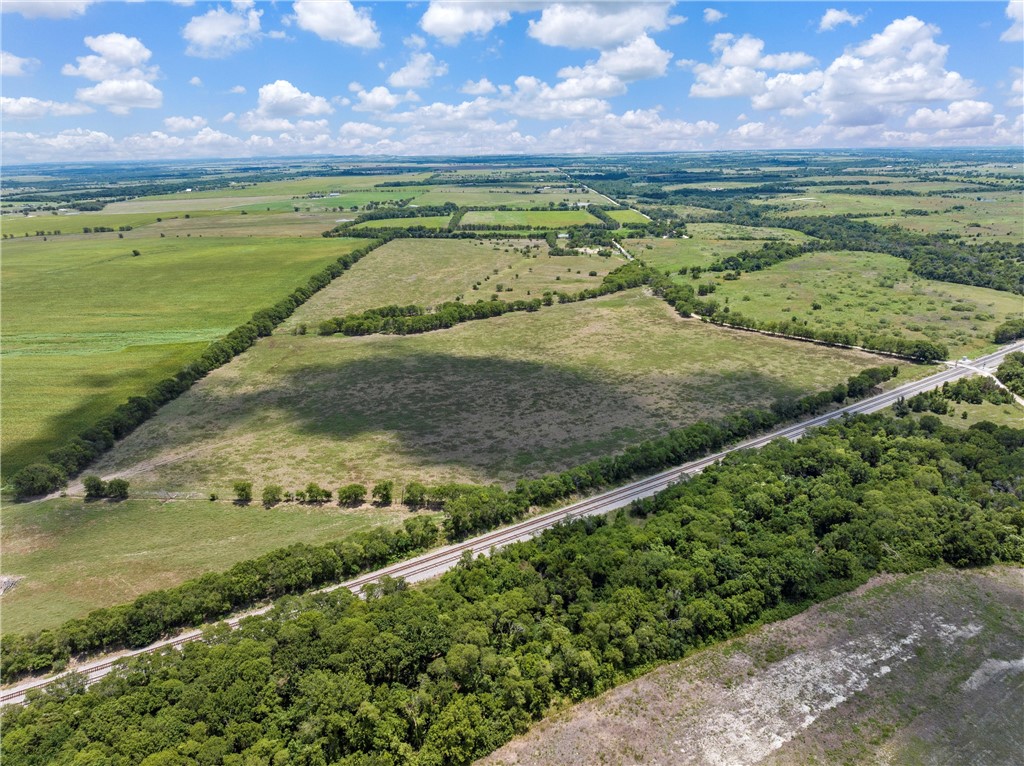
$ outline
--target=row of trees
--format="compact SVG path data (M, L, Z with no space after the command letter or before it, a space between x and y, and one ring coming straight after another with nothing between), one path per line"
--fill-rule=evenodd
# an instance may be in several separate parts
M696 295L692 286L676 284L662 274L652 271L649 283L656 293L677 310L682 316L699 316L708 321L733 328L757 331L802 340L807 340L831 346L861 348L923 362L937 361L948 358L949 352L946 346L931 341L908 339L899 335L886 335L866 334L856 330L832 330L815 327L801 323L794 317L787 321L761 320L745 316L727 306L721 306L714 300L702 300ZM711 291L704 289L705 295Z
M0 672L6 681L20 674L59 667L75 654L146 645L170 629L197 625L263 599L352 576L364 568L380 566L398 553L413 551L403 543L383 543L372 537L374 554L359 568L339 564L325 565L323 561L334 562L340 542L318 547L294 546L236 566L224 574L204 576L174 588L142 596L131 604L93 612L86 617L30 636L4 636ZM704 422L671 431L665 436L629 447L619 455L600 458L556 474L520 480L510 492L499 487L452 484L412 488L423 504L442 512L444 539L453 542L523 517L533 507L550 505L575 495L617 485L691 460L784 422L789 417L817 414L840 402L867 394L874 386L897 375L898 367L868 368L828 392L778 404L770 410L746 410L717 422ZM357 549L367 547L363 537L348 538ZM248 496L252 500L252 484L241 481ZM322 563L313 567L310 557ZM411 494L406 486L406 503Z
M957 567L1024 561L1024 527L1019 466L1024 456L1024 431L982 424L963 431L946 427L934 415L900 420L875 416L835 424L793 443L782 439L756 453L741 454L610 519L592 518L562 526L488 557L466 560L436 583L413 589L389 580L360 599L345 591L282 600L271 613L171 652L134 658L126 669L82 691L73 685L41 695L23 708L4 711L4 761L21 766L79 762L166 764L389 764L393 766L463 766L495 749L553 708L603 691L656 663L671 660L756 624L777 619L863 582L874 573L913 571L943 563Z
M351 336L374 334L415 334L448 328L464 322L490 318L514 312L536 312L543 306L552 306L556 297L560 304L581 301L640 286L649 282L654 272L633 261L617 268L605 276L598 287L584 289L575 293L547 293L540 299L506 301L498 299L487 301L481 300L471 304L457 301L442 303L430 310L417 306L388 306L368 310L364 312L326 320L319 324L320 335L341 334Z
M273 306L256 311L249 320L209 346L199 358L187 364L173 376L158 382L144 395L131 397L108 415L47 454L47 462L28 466L13 477L12 482L16 495L20 498L52 492L65 485L68 477L76 474L153 415L163 405L184 393L198 380L252 346L258 338L268 335L299 306L370 252L388 240L382 238L341 256Z

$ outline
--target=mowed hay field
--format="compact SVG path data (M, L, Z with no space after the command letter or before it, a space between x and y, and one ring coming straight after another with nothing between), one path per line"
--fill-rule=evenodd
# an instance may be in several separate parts
M325 319L388 305L418 305L427 307L462 296L466 302L489 299L495 293L507 300L527 299L540 296L547 290L573 292L598 285L607 273L625 262L623 258L588 255L551 257L544 241L521 239L494 240L417 239L396 239L379 248L356 264L343 276L315 295L281 326L278 332L286 332L303 323L313 327Z
M3 632L18 633L51 627L100 607L125 603L146 592L175 585L209 571L224 571L236 563L297 542L313 544L339 538L373 526L399 524L410 514L400 507L348 509L332 504L319 507L280 506L268 511L257 502L243 508L228 501L134 499L116 503L63 498L30 505L8 504L2 512L3 574L25 578L3 597Z
M237 478L297 487L312 481L373 483L379 479L510 483L612 453L677 426L829 387L867 366L893 363L875 356L729 330L677 317L663 302L636 290L604 298L464 324L451 329L413 336L330 337L275 335L210 375L113 449L94 469L101 475L127 470L137 492L226 492Z
M2 456L4 476L8 477L29 462L36 461L65 438L86 427L132 395L138 395L200 354L207 344L246 320L254 310L274 303L334 259L364 243L356 239L205 239L170 238L18 240L5 243L2 270L3 325L2 330Z
M859 252L811 253L758 272L744 273L739 280L729 281L717 276L718 288L712 297L721 304L727 300L732 311L758 319L806 322L811 326L832 329L859 329L873 334L896 330L911 338L932 340L946 344L954 357L964 354L974 355L992 345L991 337L994 328L1007 319L1021 316L1024 307L1021 296L995 290L919 278L910 273L907 261L886 254ZM812 308L816 301L821 309Z
M757 227L720 223L688 223L687 228L687 238L679 237L669 239L655 238L629 239L623 244L630 253L655 268L676 271L697 266L704 268L723 258L744 251L757 251L766 241L806 242L814 239L802 233L788 229L768 227Z

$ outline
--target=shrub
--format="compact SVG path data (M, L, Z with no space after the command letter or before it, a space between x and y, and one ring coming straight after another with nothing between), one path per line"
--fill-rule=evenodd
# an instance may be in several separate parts
M94 475L84 477L83 482L86 493L86 499L98 499L106 496L106 484L98 477Z
M249 481L236 481L233 485L233 489L235 493L236 499L239 503L249 503L252 499L252 490L253 484Z
M13 477L12 482L16 496L21 498L47 494L65 486L67 481L64 472L55 465L46 463L37 463L26 466Z
M344 486L338 489L338 501L339 505L350 506L359 506L365 501L366 491L364 485L352 483Z
M283 488L278 485L268 485L263 489L262 496L262 502L264 506L271 507L281 502L283 493Z
M391 480L385 480L377 483L372 490L372 495L374 502L378 505L383 507L390 506L393 501L393 496L394 482Z
M106 496L111 499L120 500L127 499L129 494L129 481L121 478L115 478L107 482L106 487Z

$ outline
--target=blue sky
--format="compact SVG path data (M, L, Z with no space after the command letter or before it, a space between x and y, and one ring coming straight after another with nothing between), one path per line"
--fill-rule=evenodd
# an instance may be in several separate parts
M1022 145L1022 67L1024 63L1024 0L992 2L740 3L501 2L351 3L346 0L298 0L294 2L106 2L91 0L4 0L2 7L2 145L4 162L328 154L387 155L613 152L756 148L995 145Z

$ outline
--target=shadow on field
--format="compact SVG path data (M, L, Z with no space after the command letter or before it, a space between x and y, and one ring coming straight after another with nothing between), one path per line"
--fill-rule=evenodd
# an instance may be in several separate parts
M542 472L615 451L678 426L752 406L763 406L780 397L801 395L807 392L755 371L730 373L685 371L678 375L632 374L629 370L605 376L569 367L495 357L476 357L403 350L392 346L372 356L331 364L315 363L276 378L275 385L239 395L212 388L204 390L201 417L224 436L248 439L253 452L265 454L299 449L316 454L317 444L345 442L366 433L386 433L400 441L400 449L424 464L459 464L502 474ZM296 436L275 444L266 442L279 436L282 421ZM265 421L275 430L261 434Z

